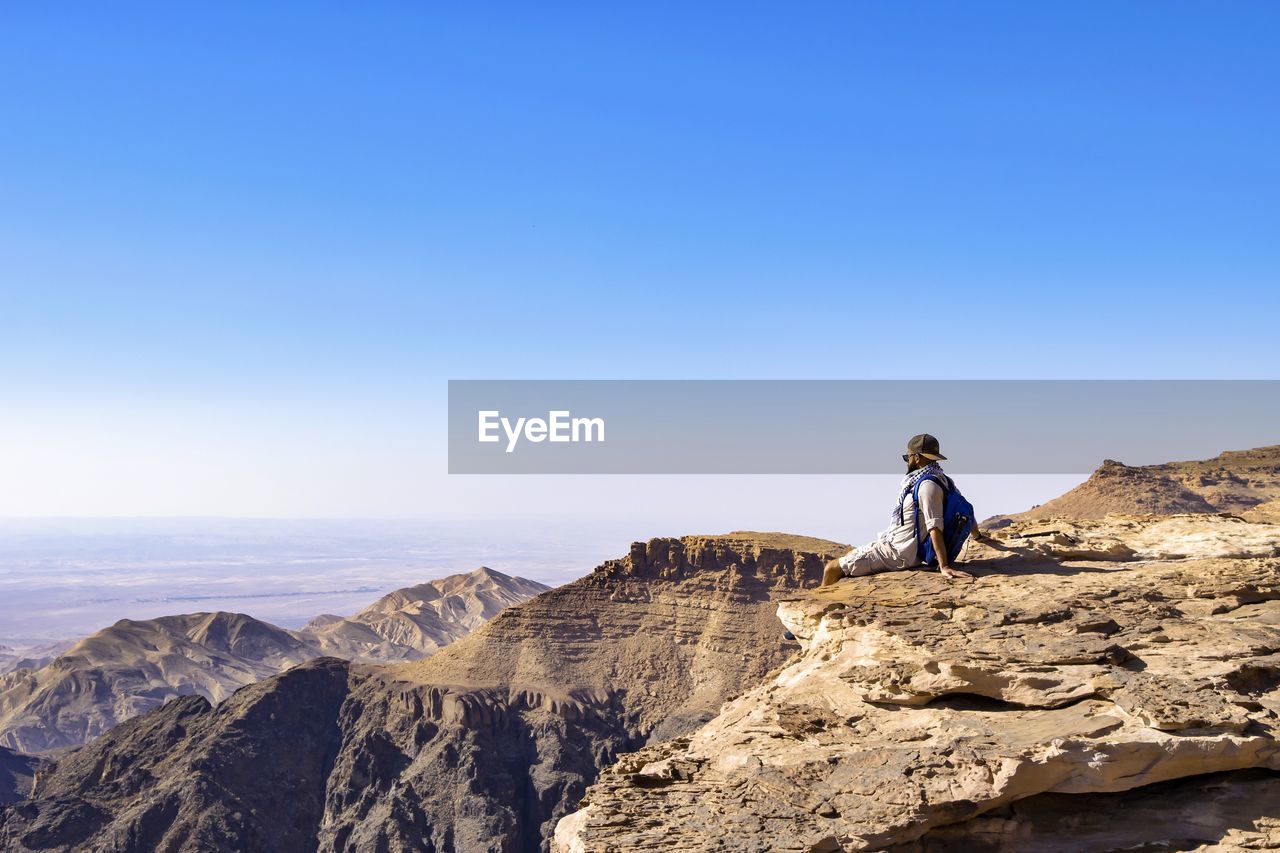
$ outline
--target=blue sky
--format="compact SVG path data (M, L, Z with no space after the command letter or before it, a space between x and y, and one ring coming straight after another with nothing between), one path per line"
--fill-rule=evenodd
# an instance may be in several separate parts
M0 85L6 129L0 136L0 391L10 412L0 429L0 475L19 486L0 502L0 514L477 514L502 505L507 487L444 478L443 407L447 378L1274 377L1280 220L1280 62L1274 49L1280 6L1244 3L898 4L425 4L7 5ZM941 336L953 341L946 359L926 355Z

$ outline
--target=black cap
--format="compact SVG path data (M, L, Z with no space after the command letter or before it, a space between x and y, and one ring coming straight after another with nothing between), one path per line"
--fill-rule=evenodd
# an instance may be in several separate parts
M920 434L912 437L908 443L907 448L908 454L915 453L936 460L944 460L948 457L941 455L938 439L931 434Z

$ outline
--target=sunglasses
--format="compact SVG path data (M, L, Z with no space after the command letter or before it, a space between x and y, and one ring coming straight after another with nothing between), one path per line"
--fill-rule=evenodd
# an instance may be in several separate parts
M910 457L914 455L914 454L905 453L901 455L904 462L910 462Z

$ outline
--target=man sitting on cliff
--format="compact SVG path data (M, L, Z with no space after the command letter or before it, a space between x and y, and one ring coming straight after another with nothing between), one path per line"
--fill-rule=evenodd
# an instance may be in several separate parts
M826 564L822 586L834 584L844 576L861 576L883 571L920 566L935 555L939 571L948 578L972 578L971 574L952 567L945 535L944 503L947 493L955 490L955 486L938 463L947 458L941 454L938 440L928 433L912 437L902 458L907 464L908 473L902 482L891 515L890 526L872 542ZM982 539L976 524L969 518L970 533L976 539Z

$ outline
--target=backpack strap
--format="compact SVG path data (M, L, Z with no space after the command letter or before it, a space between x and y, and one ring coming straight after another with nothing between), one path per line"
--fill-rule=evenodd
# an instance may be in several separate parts
M929 475L921 478L915 485L912 492L914 513L913 520L913 533L918 549L923 541L919 531L919 517L920 511L918 495L919 490L922 484L927 481L935 482L944 494L944 500L947 489L947 485L933 475Z

